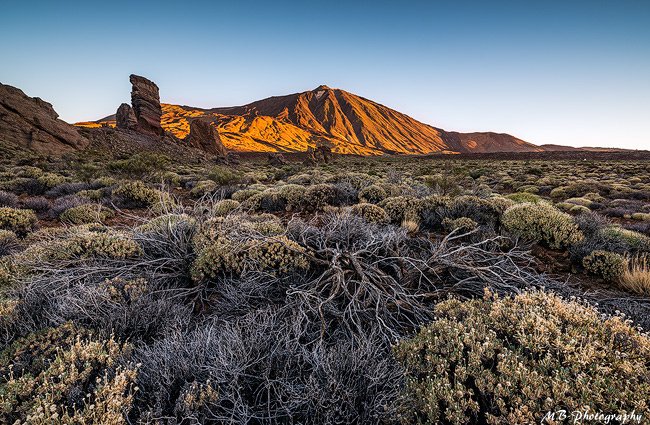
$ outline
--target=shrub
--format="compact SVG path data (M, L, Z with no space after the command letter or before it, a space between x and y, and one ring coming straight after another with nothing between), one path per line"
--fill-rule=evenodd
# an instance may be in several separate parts
M359 200L365 203L377 204L384 200L387 196L386 191L381 186L375 185L371 185L362 189L358 192L358 196Z
M352 207L352 213L359 216L364 218L368 222L372 222L381 224L388 223L389 219L388 215L383 208L373 204L369 203L360 203Z
M59 218L64 223L77 225L81 224L96 223L100 223L114 215L111 210L98 204L84 204L68 209L62 213Z
M309 265L308 261L304 254L306 250L284 236L254 240L250 239L238 243L224 237L219 238L201 250L192 267L192 276L197 281L201 281L207 278L215 278L222 274L240 274L246 270L275 271L282 273L307 269Z
M198 181L195 186L190 190L190 195L195 198L200 198L208 194L213 193L217 190L218 186L214 181L210 180Z
M650 264L646 255L638 256L628 262L630 264L625 269L620 277L618 282L621 287L632 292L647 296L650 296Z
M576 224L571 216L558 210L549 204L543 203L534 204L530 203L524 203L513 206L504 212L502 222L506 230L518 237L530 240L534 242L541 242L553 249L566 248L582 240L583 236Z
M333 185L323 183L310 186L305 190L304 197L304 208L308 211L319 211L323 210L325 206L334 204L337 199L336 195L336 191Z
M306 189L304 186L293 184L286 184L278 189L280 195L284 201L286 210L293 211L302 209L305 199Z
M36 178L36 180L41 188L41 193L49 190L55 187L64 183L65 181L65 177L52 173L45 173Z
M21 236L23 236L34 228L37 221L36 215L32 210L11 208L12 207L2 207L0 210L0 229L12 231Z
M622 255L612 252L597 250L583 258L582 264L586 271L592 274L600 277L610 282L615 282L624 272L627 266L626 260Z
M108 164L108 169L113 171L131 176L140 178L155 171L159 171L165 167L169 162L169 158L164 155L153 153L149 153L145 152L136 154L127 159L113 161Z
M460 217L456 219L447 218L443 219L442 225L445 229L449 231L457 230L463 232L471 231L475 229L479 226L475 221L470 218L466 217Z
M234 201L242 202L261 191L254 189L242 189L242 190L235 191L231 197Z
M113 195L120 205L129 208L147 208L149 207L160 208L173 205L174 203L168 193L155 189L149 187L141 181L133 181L124 183L113 190Z
M404 196L400 196L396 197L391 197L386 199L379 204L389 216L391 223L400 224L406 219L418 222L421 209L421 204L418 199Z
M136 368L122 368L118 366L119 358L131 348L120 344L113 339L101 340L93 338L89 333L70 324L65 324L56 328L49 328L18 340L0 354L0 377L0 417L4 423L125 423L133 400L133 385L136 375Z
M216 202L212 209L213 214L217 216L223 216L227 215L233 211L237 210L240 206L240 203L234 200L230 199L226 199Z
M214 166L210 171L207 177L218 185L223 186L235 184L239 183L241 180L241 175L227 167L221 166Z
M41 196L31 197L24 200L23 204L24 208L32 210L38 213L45 213L50 209L51 205L50 201L46 198Z
M15 208L18 204L19 200L18 196L12 193L0 190L0 207L10 207Z
M537 203L542 201L541 197L535 194L527 192L520 192L507 195L506 198L511 200L517 203Z
M400 342L394 350L399 361L405 366L407 379L402 418L402 423L490 423L494 424L521 423L540 423L546 412L561 408L570 411L583 409L586 402L592 411L616 413L647 410L650 397L649 364L650 340L619 317L603 319L595 309L542 292L529 292L513 297L499 298L487 292L484 299L468 301L450 300L438 304L435 309L438 319L421 330L414 338Z
M13 252L18 246L18 242L17 237L15 233L9 230L0 230L0 257L7 255Z

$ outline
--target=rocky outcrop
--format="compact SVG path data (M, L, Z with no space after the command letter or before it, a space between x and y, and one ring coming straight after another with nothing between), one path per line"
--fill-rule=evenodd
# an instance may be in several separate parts
M132 107L137 123L137 131L144 134L149 134L153 136L164 136L164 131L161 126L162 109L160 104L159 89L157 85L151 81L143 77L131 74L129 79L132 84L131 101Z
M119 107L116 113L116 126L118 129L129 130L136 130L138 125L136 117L131 106L123 102Z
M86 147L89 141L79 133L77 128L59 119L51 104L37 97L31 98L19 89L8 85L0 84L0 141L6 143L24 147L46 154L59 154Z
M189 145L202 150L209 154L216 155L216 156L226 158L227 152L222 142L219 134L216 128L208 120L196 119L190 122L190 131L187 137L184 139Z
M269 165L274 166L282 166L287 164L287 160L286 159L282 153L272 152L267 155Z

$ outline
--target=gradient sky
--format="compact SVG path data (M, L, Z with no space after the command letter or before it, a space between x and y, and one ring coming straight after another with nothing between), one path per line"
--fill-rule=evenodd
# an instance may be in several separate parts
M266 97L310 90L322 84L340 88L385 104L424 122L447 130L507 132L537 144L553 143L577 146L603 146L650 149L650 0L587 1L456 1L400 2L300 1L248 2L227 1L122 2L113 0L97 2L56 1L39 2L4 2L0 12L0 82L22 88L27 94L49 100L65 121L94 120L113 113L121 102L130 102L129 73L144 75L159 84L162 101L204 107L240 105Z

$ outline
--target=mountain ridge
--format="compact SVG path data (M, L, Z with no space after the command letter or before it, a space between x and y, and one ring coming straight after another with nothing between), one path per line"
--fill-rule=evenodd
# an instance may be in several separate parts
M273 96L240 106L208 108L200 108L162 103L162 127L182 140L189 132L189 122L193 119L200 118L212 121L219 132L225 146L230 150L246 152L298 152L320 143L330 144L337 153L367 155L489 152L540 152L544 149L505 133L483 132L464 133L444 130L421 122L405 114L371 100L340 89L333 89L325 85L320 85L316 89L282 96ZM81 126L114 125L114 115L92 122L76 123Z

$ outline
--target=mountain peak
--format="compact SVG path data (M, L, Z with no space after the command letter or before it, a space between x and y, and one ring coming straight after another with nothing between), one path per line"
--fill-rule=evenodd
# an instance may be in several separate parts
M331 90L331 88L326 85L322 84L323 85L320 85L315 89L312 91L320 91L327 90Z

